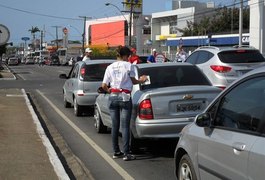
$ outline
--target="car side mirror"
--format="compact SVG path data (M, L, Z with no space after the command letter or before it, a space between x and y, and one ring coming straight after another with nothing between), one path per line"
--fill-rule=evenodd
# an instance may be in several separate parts
M197 115L197 117L195 119L195 124L199 126L200 127L210 127L211 125L211 117L209 113L205 113Z
M102 87L99 87L97 91L99 94L107 94L109 92L105 91Z
M68 79L68 76L65 74L60 74L59 77L61 79Z

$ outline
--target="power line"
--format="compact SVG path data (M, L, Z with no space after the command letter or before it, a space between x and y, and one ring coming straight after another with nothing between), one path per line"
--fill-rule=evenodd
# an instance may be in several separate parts
M82 19L74 18L64 17L51 15L38 13L30 11L22 10L23 9L14 8L1 4L0 3L0 7L3 7L4 8L13 10L29 14L34 15L36 15L46 17L59 19L70 20L76 20L80 21Z

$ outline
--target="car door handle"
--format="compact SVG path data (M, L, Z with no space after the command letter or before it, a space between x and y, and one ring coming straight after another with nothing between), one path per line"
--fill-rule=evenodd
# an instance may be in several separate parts
M247 146L243 143L237 142L232 145L232 146L234 150L239 151L244 151L246 147Z

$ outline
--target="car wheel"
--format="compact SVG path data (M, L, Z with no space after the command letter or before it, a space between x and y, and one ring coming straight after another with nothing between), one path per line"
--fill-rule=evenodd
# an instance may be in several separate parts
M178 179L181 180L197 180L197 179L194 168L193 167L191 160L187 154L183 155L180 161L178 171Z
M107 128L103 123L100 115L99 110L96 106L94 112L94 125L96 129L97 132L100 133L105 133L107 132Z
M64 107L66 108L70 108L71 107L71 103L70 103L66 100L66 96L64 92Z
M135 154L139 153L140 151L140 139L136 139L132 133L131 132L130 145L130 151Z
M81 116L83 112L82 111L82 107L79 105L78 104L76 98L74 98L74 114L77 116Z

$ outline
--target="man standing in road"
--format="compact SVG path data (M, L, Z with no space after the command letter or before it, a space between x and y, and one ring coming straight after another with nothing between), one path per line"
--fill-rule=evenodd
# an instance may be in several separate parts
M138 84L143 83L147 80L147 76L142 76L137 80L135 78L135 74L133 70L133 65L127 60L131 54L131 50L127 47L121 47L117 50L118 52L118 57L117 61L108 66L105 72L103 80L102 87L106 92L110 93L109 98L108 107L109 105L110 114L112 122L112 145L114 153L113 156L114 159L122 157L124 161L127 161L135 159L135 156L131 155L129 150L130 134L130 122L132 110L132 102L131 98L130 93L134 84ZM119 137L119 133L120 123L122 130L123 148L123 152L120 151L118 139ZM107 86L110 85L110 88Z
M91 56L92 50L90 48L86 48L85 53L85 55L82 61L91 60Z
M140 63L140 59L138 55L136 53L136 49L135 48L131 48L131 52L132 52L131 56L129 58L129 62L132 64L139 64Z
M155 58L157 54L156 49L151 50L153 51L153 54L149 55L147 59L147 63L155 63L155 61L156 63Z

